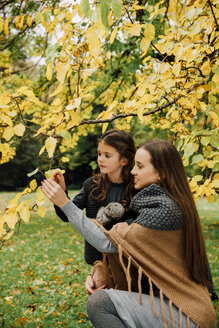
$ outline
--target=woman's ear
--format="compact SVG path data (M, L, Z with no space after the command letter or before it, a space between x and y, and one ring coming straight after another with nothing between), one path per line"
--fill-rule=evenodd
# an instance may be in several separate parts
M123 166L127 166L128 164L128 159L124 157L121 159L121 165Z

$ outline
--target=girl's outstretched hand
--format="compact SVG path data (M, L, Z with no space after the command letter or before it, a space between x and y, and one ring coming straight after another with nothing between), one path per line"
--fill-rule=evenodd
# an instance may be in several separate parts
M42 181L42 187L41 187L43 191L50 201L52 202L60 208L64 206L69 200L66 194L61 186L53 180L49 178L46 178L48 179Z
M65 180L63 174L59 171L58 171L54 173L53 178L54 181L61 186L64 191L66 190L66 185Z

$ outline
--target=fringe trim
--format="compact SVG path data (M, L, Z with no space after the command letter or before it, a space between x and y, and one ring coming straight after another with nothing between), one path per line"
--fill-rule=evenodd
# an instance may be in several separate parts
M131 260L131 256L129 256L128 261L128 265L126 269L124 262L123 261L122 255L123 257L122 248L120 244L118 247L119 252L119 256L120 262L124 271L124 273L125 273L128 286L128 290L130 294L131 292L131 277L130 272Z
M148 278L149 283L150 287L150 295L153 308L154 313L156 317L159 317L159 314L156 308L154 300L154 296L152 282L150 278Z
M139 267L138 274L138 283L139 297L139 303L142 303L142 287L141 283L142 275L142 269L143 268Z
M179 308L179 318L180 324L180 328L182 328L182 310L183 309Z
M187 315L187 328L190 328L190 319Z
M162 314L164 325L165 328L169 326L166 316L165 311L165 304L164 302L162 289L160 289L160 294L161 306Z
M128 261L127 271L127 275L128 289L130 295L131 293L131 277L130 273L131 261L131 256L129 256Z
M123 252L122 248L120 244L118 244L119 259L127 280L128 288L129 293L131 293L131 280L130 269L132 261L132 257L130 255L128 258L128 264L126 269L126 267L123 260ZM154 298L153 285L151 278L148 277L148 280L150 288L150 296L153 309L154 313L156 317L159 317L159 312L157 311ZM165 328L169 326L169 323L166 317L165 309L165 305L163 297L163 292L160 288L160 292L161 308L164 326ZM141 266L139 266L138 273L138 281L139 299L139 303L142 303L142 284L141 286L142 275L143 271ZM175 328L175 320L174 313L172 305L173 304L171 300L169 298L169 306L172 325L170 327ZM179 324L180 324L179 328L183 328L182 325L182 310L183 309L179 308ZM186 328L190 328L190 319L187 315L186 326ZM200 326L196 324L196 328L200 328ZM106 257L104 257L103 261L105 262L106 261Z
M170 299L169 302L170 313L172 324L172 328L175 328L175 319L172 305L172 301Z

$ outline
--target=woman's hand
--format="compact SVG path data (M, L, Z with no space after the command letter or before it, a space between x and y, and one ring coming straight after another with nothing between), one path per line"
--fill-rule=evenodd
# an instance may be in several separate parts
M69 200L66 194L61 186L53 180L48 178L48 179L42 181L42 187L41 187L43 191L50 201L59 207L63 207Z
M117 229L119 227L123 227L124 228L128 227L128 223L126 222L120 222L116 224L112 227L115 229Z
M87 294L89 294L90 295L99 290L106 288L106 285L103 285L97 289L94 288L94 282L92 277L91 276L90 274L86 279L85 285Z
M54 173L53 178L54 181L61 186L64 191L66 190L66 185L65 180L63 174L59 171L58 171Z

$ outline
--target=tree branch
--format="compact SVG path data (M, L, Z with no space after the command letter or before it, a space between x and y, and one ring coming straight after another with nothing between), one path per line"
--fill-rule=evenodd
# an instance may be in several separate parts
M73 129L83 125L98 124L106 123L110 123L117 119L121 118L132 117L136 117L139 115L136 113L128 113L122 114L123 113L115 115L113 115L113 113L111 118L98 120L99 119L88 120L80 121L78 125L71 128L68 130L70 131ZM143 113L143 116L147 116L159 112L176 103L177 101L186 96L183 94L181 94L179 95L171 101L170 101L163 105L153 109L153 110ZM199 83L198 83L191 87L186 91L186 95L187 95L193 91L194 91L194 89L206 83L207 82L203 81ZM162 99L167 99L167 98L162 96ZM161 99L159 100L158 100L157 104L159 103Z
M212 4L210 0L207 1L211 9L212 15L213 15L216 26L218 27L217 19L216 18L213 8Z

